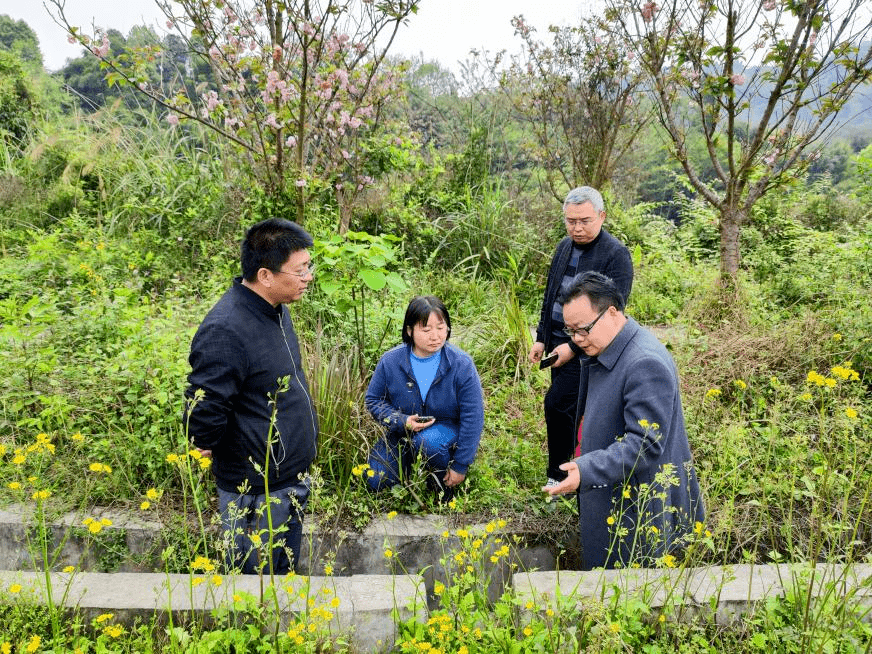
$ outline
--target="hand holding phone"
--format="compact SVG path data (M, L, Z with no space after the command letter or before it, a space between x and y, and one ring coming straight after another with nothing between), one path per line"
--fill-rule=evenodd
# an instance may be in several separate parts
M416 422L422 423L429 422L433 420L435 420L434 416L419 416L416 418Z
M539 363L539 368L543 369L547 368L551 366L557 361L558 357L558 353L555 351L550 354L542 358Z

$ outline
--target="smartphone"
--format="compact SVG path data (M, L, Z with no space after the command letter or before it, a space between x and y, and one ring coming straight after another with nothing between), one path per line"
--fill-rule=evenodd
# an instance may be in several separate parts
M548 368L556 362L558 358L558 352L553 352L547 356L542 358L539 363L539 368L541 369Z
M433 416L418 416L416 420L417 422L421 423L428 422L435 419Z

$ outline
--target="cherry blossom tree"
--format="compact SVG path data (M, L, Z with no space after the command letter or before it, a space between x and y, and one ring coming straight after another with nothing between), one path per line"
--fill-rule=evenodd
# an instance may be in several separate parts
M872 10L861 0L609 0L606 18L617 36L632 49L645 76L659 119L671 142L671 153L680 163L695 191L719 212L721 280L735 290L740 263L740 229L751 218L753 205L767 193L799 177L820 151L822 140L840 124L839 112L857 88L872 79L872 52L867 41L872 31ZM701 131L715 179L703 179L699 164L689 156L689 139Z
M163 75L154 75L154 67L168 59L159 42L129 50L124 57L112 58L107 32L95 28L90 34L69 23L64 11L65 0L48 0L58 21L68 30L70 42L78 42L101 62L110 84L129 85L163 106L169 128L190 120L203 124L236 146L270 198L293 198L297 222L304 222L307 189L329 184L340 208L340 231L347 230L354 196L374 181L365 172L362 142L379 131L386 103L396 95L400 77L385 58L399 27L417 8L414 0L154 0L166 16L165 26L186 44L194 62L205 61L211 66L216 84L199 86L194 94L184 83L185 70L181 70L176 83L167 84Z
M645 111L637 101L639 77L633 67L632 54L615 36L587 22L577 27L550 27L551 44L543 43L521 15L512 20L515 33L523 42L521 53L511 57L506 68L501 70L503 55L498 55L491 63L491 68L521 120L531 131L533 137L528 144L528 154L544 172L544 184L557 199L562 200L567 190L583 184L601 188L609 184L618 165L648 121Z

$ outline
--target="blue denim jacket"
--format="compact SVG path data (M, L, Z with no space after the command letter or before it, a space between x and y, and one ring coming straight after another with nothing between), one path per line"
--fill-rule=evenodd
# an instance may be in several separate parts
M458 443L452 469L464 475L476 456L484 423L484 404L480 379L476 367L468 354L446 342L443 347L438 372L425 398L422 398L410 364L410 346L405 344L397 346L384 354L378 363L365 395L366 407L378 423L386 429L388 439L395 441L405 436L405 424L409 415L433 415L438 423L448 423L458 431Z

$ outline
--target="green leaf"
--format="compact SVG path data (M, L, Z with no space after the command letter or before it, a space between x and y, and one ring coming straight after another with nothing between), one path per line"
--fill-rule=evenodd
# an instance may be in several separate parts
M369 289L377 291L380 290L386 285L386 276L382 271L369 269L364 269L359 272L360 277Z

